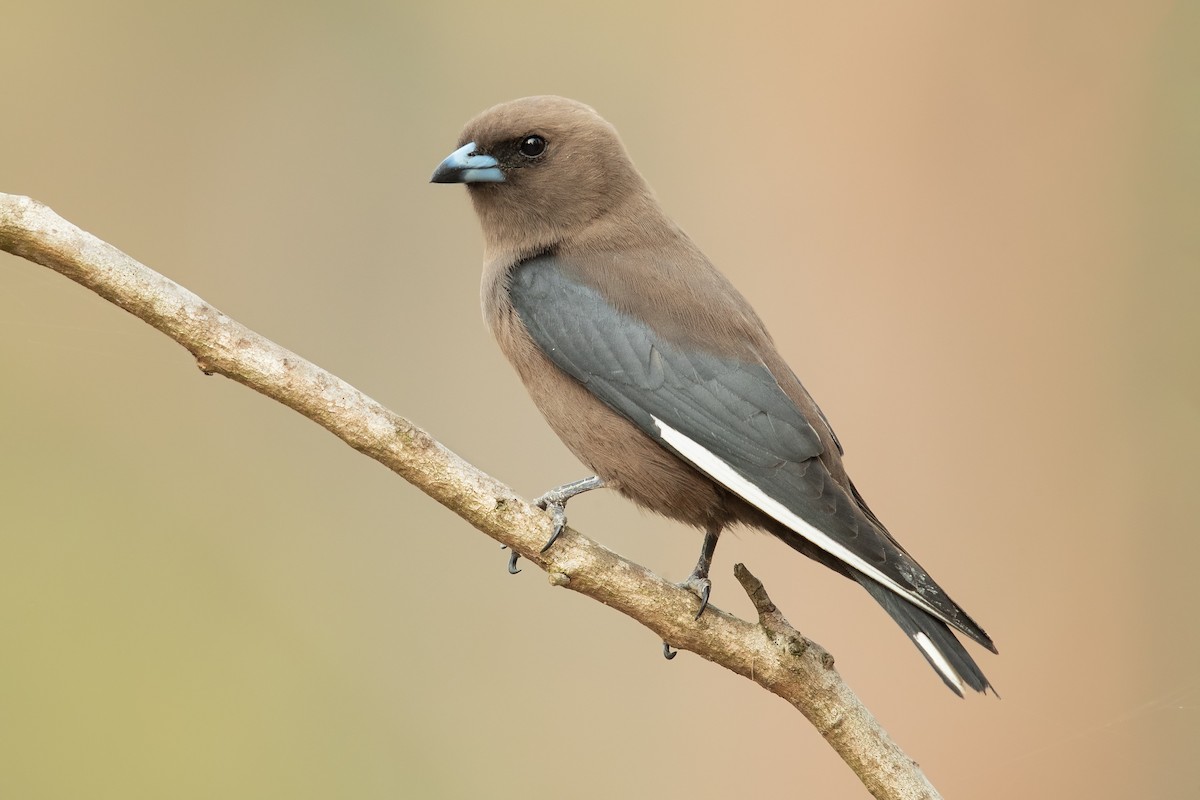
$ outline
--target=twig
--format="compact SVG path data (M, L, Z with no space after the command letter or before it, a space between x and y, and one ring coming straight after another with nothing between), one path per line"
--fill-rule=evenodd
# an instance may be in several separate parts
M51 209L26 197L0 194L0 248L63 274L160 330L191 352L203 373L223 375L278 401L313 420L357 450L382 463L479 529L547 572L550 582L589 596L633 618L679 650L687 650L746 677L790 703L808 718L877 799L924 800L940 797L916 764L896 746L833 668L833 659L824 649L800 635L781 615L758 580L739 564L734 571L757 609L758 623L744 621L710 605L700 621L694 619L697 599L690 593L569 529L545 555L539 552L551 529L550 517L517 496L512 489L464 461L425 432L340 379L234 321L191 292L58 216Z

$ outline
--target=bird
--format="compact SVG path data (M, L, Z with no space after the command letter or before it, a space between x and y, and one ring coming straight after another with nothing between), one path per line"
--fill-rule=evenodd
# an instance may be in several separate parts
M605 486L644 508L704 531L700 558L683 586L700 598L699 619L711 595L710 567L721 531L738 524L773 534L789 547L859 584L890 615L953 692L994 690L954 630L995 653L994 642L893 537L867 505L843 466L844 451L828 420L788 365L753 307L665 212L634 164L615 128L588 105L561 96L525 97L489 108L466 123L454 151L436 167L430 182L465 184L483 234L484 252L481 297L485 321L552 430L595 475L550 490L535 501L554 518L550 548L566 523L566 504L573 496Z

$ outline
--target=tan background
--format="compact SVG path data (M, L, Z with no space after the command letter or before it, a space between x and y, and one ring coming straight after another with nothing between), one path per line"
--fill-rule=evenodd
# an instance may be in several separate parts
M1200 659L1198 566L1200 209L1200 5L1162 2L600 4L591 12L552 3L216 3L192 10L119 2L10 4L3 13L0 191L29 194L197 292L234 317L346 378L529 496L585 473L545 427L483 328L478 310L479 234L463 191L425 183L469 116L500 100L549 91L588 101L614 122L666 207L753 301L845 442L852 474L888 525L996 638L1000 657L973 650L1004 698L955 699L867 595L761 536L727 536L716 557L714 603L747 613L730 568L741 559L761 575L792 622L834 651L843 674L949 798L1200 797ZM536 570L509 577L503 553L452 515L299 417L225 380L203 378L183 351L142 324L54 274L4 254L0 267L0 798L857 797L865 794L802 718L759 689L687 654L668 665L650 634L592 602L550 588ZM678 580L692 567L699 536L596 495L572 505L574 524L609 546Z

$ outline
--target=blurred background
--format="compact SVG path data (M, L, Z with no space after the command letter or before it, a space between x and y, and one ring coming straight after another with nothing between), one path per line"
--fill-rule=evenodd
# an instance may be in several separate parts
M588 10L551 3L209 3L194 8L120 0L6 6L0 191L29 195L201 295L233 317L350 381L529 497L586 473L545 427L479 318L480 235L463 189L426 183L467 119L492 104L532 93L560 93L588 102L614 123L665 207L748 296L840 434L855 481L894 533L997 640L1000 657L972 650L1004 699L952 696L884 613L860 590L760 535L725 536L714 567L716 605L750 614L730 567L743 560L762 578L791 622L834 652L841 673L947 797L1195 798L1200 792L1199 542L1200 345L1200 4L1163 2L696 3L681 7L615 0ZM444 509L299 416L229 381L202 377L185 351L132 317L46 269L0 253L0 798L865 797L865 791L805 721L774 696L687 653L668 664L651 633L589 600L552 588L535 568L509 577L505 552ZM579 530L676 581L693 566L700 535L597 492L570 506Z

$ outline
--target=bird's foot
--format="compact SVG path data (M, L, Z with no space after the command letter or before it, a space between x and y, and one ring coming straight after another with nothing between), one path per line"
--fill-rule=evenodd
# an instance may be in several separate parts
M695 616L695 620L699 620L708 606L711 593L711 582L708 575L721 529L719 525L713 524L707 528L701 554L699 559L693 571L686 580L676 585L695 594L700 600L700 606ZM668 642L663 641L663 655L668 660L673 659L678 652L672 649Z
M534 505L550 512L553 524L552 533L540 552L545 553L555 542L566 527L566 504L568 500L577 495L603 486L603 482L597 475L588 478L572 482L552 489L534 500Z
M535 505L550 512L553 525L551 535L539 552L545 553L556 541L566 527L565 500L546 500L545 495L535 501Z
M576 481L554 488L534 500L533 504L551 513L553 525L551 536L539 552L545 553L554 543L566 527L566 502L574 496L604 486L603 482L597 475ZM509 573L515 575L522 571L516 566L520 556L514 550L510 556L507 568ZM506 545L501 545L501 549L505 549Z
M700 619L707 607L709 602L711 591L711 582L706 573L702 574L695 570L684 582L677 584L680 588L690 591L700 599L700 607L695 616L696 620Z
M700 619L708 605L711 592L711 582L708 576L721 530L721 524L712 523L707 527L700 556L692 572L686 580L678 586L692 592L700 598L700 607L695 616L696 621Z

